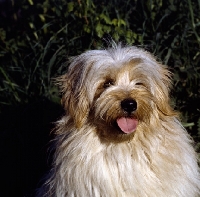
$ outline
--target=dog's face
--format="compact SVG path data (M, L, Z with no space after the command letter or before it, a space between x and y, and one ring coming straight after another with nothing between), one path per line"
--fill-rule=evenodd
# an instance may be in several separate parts
M99 50L89 51L72 60L68 73L60 78L62 85L63 96L62 101L67 112L73 120L76 127L79 128L86 124L93 125L96 129L97 133L102 140L114 141L119 142L126 140L130 140L134 136L135 132L141 132L142 128L151 124L152 118L154 116L159 116L158 119L164 116L169 116L174 113L170 107L168 94L170 82L170 75L166 68L157 62L149 53L134 47L129 47L121 48L121 46L116 47L108 50Z

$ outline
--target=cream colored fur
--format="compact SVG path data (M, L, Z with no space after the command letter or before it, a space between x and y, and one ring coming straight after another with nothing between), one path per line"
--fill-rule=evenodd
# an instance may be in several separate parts
M62 102L66 111L65 116L57 123L56 132L56 149L54 162L50 177L47 181L45 195L49 197L53 196L60 197L196 197L200 196L200 180L196 154L192 145L192 140L180 123L177 114L170 106L169 92L171 85L170 74L166 67L157 62L153 56L146 52L135 47L123 47L114 43L112 47L106 50L95 50L86 52L79 56L71 60L71 64L67 73L59 79L63 94ZM116 119L123 116L130 116L138 119L138 124L136 130L130 134L126 134L115 127ZM137 101L137 109L128 115L121 107L121 101L128 98L131 98Z

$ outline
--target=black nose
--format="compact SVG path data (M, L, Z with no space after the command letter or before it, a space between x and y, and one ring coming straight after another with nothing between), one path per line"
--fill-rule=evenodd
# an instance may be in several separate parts
M135 100L131 99L126 99L122 101L121 104L122 109L127 112L130 113L136 110L137 108L137 102Z

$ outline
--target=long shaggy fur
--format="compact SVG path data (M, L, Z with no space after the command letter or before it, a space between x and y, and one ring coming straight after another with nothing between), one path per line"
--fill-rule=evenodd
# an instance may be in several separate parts
M59 83L63 92L62 102L66 112L65 116L57 123L56 132L56 151L53 166L48 179L45 184L45 194L42 196L55 197L172 197L195 197L200 196L200 184L199 171L197 163L197 156L192 145L192 140L178 120L178 114L170 107L169 100L169 92L171 85L170 74L166 67L157 62L153 56L145 51L134 47L123 47L114 43L112 47L106 50L94 50L88 51L72 59L67 74L59 78ZM128 133L124 133L115 122L122 117L137 120L135 131ZM122 101L131 99L137 102L137 108L131 111L127 111L122 108Z

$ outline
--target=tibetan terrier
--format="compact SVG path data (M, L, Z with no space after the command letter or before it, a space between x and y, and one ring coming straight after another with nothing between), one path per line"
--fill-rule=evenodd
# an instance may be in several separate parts
M192 145L192 140L179 121L178 114L170 105L169 92L171 84L170 72L150 54L142 49L128 46L124 47L119 44L112 43L113 47L103 50L94 50L88 51L72 59L67 73L59 78L59 83L63 94L62 101L65 111L64 117L58 122L55 130L56 148L53 166L48 179L45 184L45 191L43 196L55 197L196 197L200 195L200 180L196 154Z

